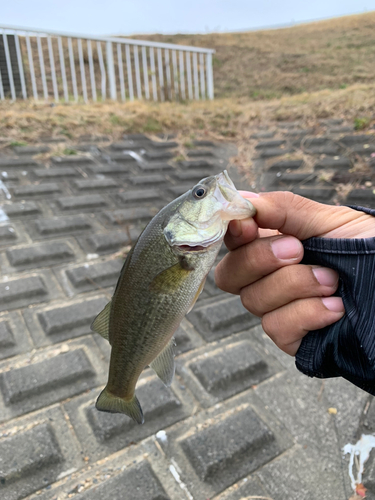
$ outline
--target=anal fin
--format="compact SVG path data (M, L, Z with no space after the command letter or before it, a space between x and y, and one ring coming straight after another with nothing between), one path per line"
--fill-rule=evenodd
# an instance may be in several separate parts
M91 325L91 330L101 335L105 339L111 343L109 337L109 323L110 313L112 302L110 301L99 314L95 318Z
M175 371L175 365L174 361L175 351L175 340L173 336L166 346L159 354L150 364L150 366L155 372L165 385L168 387L171 385Z

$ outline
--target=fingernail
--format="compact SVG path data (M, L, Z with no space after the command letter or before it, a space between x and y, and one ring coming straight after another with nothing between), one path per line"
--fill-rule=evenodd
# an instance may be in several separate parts
M300 241L296 238L287 236L288 237L279 237L275 239L271 242L272 250L274 254L278 259L285 260L296 258L301 254L302 245Z
M314 267L313 272L317 280L321 285L333 287L337 283L338 279L338 275L334 270L327 268L315 268Z
M344 306L341 298L339 297L326 297L321 299L325 307L331 311L336 312L345 312Z
M239 192L241 196L243 196L245 198L255 198L259 197L259 194L252 192L246 191L242 191L240 190Z
M229 228L231 235L235 237L238 237L242 235L242 225L240 220L232 220L230 223Z

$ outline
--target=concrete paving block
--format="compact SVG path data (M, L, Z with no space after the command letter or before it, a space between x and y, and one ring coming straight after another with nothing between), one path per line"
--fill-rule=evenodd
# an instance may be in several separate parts
M42 197L44 198L47 196L53 195L61 192L60 186L56 183L43 183L39 184L17 187L12 189L13 196L17 198Z
M268 375L268 369L267 364L252 347L250 342L245 340L239 342L220 347L209 353L206 351L204 354L192 359L188 364L189 369L191 370L207 392L215 396L223 398L228 394L234 394L248 387L257 384Z
M19 278L2 280L0 284L0 311L9 310L14 309L32 304L46 301L50 299L48 285L42 275L35 275Z
M193 498L212 498L277 456L283 451L291 446L292 442L289 434L269 412L255 403L252 394L247 394L231 399L229 403L215 405L212 409L197 414L167 430L163 436L156 436L160 446L169 458L173 457L173 461L180 472L180 476Z
M44 267L63 262L72 261L75 257L75 253L72 245L67 242L49 242L47 243L36 244L20 247L14 247L6 251L6 255L10 265L18 269L26 269L32 267Z
M199 147L214 147L215 145L215 143L209 140L193 140L193 145Z
M180 444L183 450L198 476L202 481L210 483L217 483L225 485L231 484L234 478L239 479L244 473L248 473L262 465L278 454L279 450L275 444L274 437L269 429L256 415L251 409L246 409L237 414L229 416L220 422L180 440ZM228 440L227 428L233 432Z
M270 158L284 155L292 152L292 149L290 148L272 147L274 148L268 147L270 148L264 148L260 150L258 154L259 158Z
M343 124L344 120L341 118L329 118L325 119L319 120L319 124L323 125L324 126L337 126Z
M300 185L309 185L317 183L317 175L310 173L280 173L279 175L275 175L273 184L277 186L293 186L297 184Z
M128 176L132 171L134 167L135 163L126 162L128 163L107 163L97 164L89 166L84 169L92 174L97 175L109 175L114 176L123 175Z
M271 140L263 141L259 142L255 147L255 149L261 149L274 148L279 147L286 144L286 140L282 139L274 139L276 140Z
M170 149L178 147L178 143L174 141L150 141L149 145L153 148L158 150L163 149Z
M21 158L7 157L3 157L1 158L0 159L0 170L6 170L10 168L24 168L22 169L36 168L41 165L39 163L31 158Z
M32 349L32 342L21 316L19 312L4 312L0 317L0 359L8 358Z
M91 264L87 263L83 265L66 268L56 271L61 280L62 285L70 296L75 294L93 290L97 290L111 286L113 286L117 283L124 261L119 259L113 259L105 262L93 263Z
M84 250L90 253L104 254L105 253L113 253L135 242L140 234L140 230L131 226L128 231L111 231L107 233L98 233L84 239L80 237L79 242Z
M127 416L122 414L114 414L98 411L95 407L95 402L100 393L101 389L93 391L86 395L76 398L65 404L65 408L76 430L84 452L94 461L125 448L131 443L134 443L154 434L160 430L166 428L190 415L194 408L193 400L186 390L181 390L177 381L173 382L172 387L167 389L151 370L147 370L142 375L136 387L136 393L143 410L145 421L144 425L139 425Z
M131 163L130 164L130 165L134 163L135 161L133 156L128 153L124 151L122 152L118 152L102 153L101 158L102 162L107 161L114 162L120 164L126 163L125 164Z
M347 203L350 204L366 206L372 207L375 206L375 195L372 189L352 189L348 194L346 198Z
M13 422L0 426L0 496L5 500L19 500L42 488L48 487L68 470L74 471L81 467L84 463L80 456L80 450L65 420L60 408L49 409L18 420L16 427Z
M327 157L323 158L316 162L314 166L314 170L329 169L349 169L353 167L352 161L348 158L344 156L338 156L334 157Z
M109 178L104 178L100 179L88 179L76 180L72 182L73 187L79 191L92 191L99 190L103 191L110 190L114 188L118 188L122 186L118 182L113 179Z
M215 155L213 151L212 150L208 150L198 149L196 150L191 150L187 151L187 156L192 158L199 157L214 157Z
M354 135L346 135L340 138L340 142L346 145L346 146L369 144L375 142L375 135L373 134L360 134L356 135L352 134Z
M214 167L213 163L207 160L201 159L197 160L187 160L179 161L178 164L183 170L193 168L198 169L203 168L210 169Z
M141 221L149 221L159 210L153 207L148 208L144 207L135 207L133 208L116 210L103 212L103 216L110 224L115 225L121 225L129 223L133 223Z
M289 130L287 129L283 132L284 137L295 139L302 138L308 135L310 135L314 133L314 129L313 128L309 128L307 129L293 129Z
M169 187L169 191L176 197L180 196L188 191L194 187L194 183L190 181L189 182L185 182L177 185L171 186Z
M4 420L36 410L82 393L91 388L98 386L103 380L103 369L92 339L82 339L60 347L54 350L50 348L38 352L38 356L34 357L32 363L24 355L11 363L4 361L0 364L0 382L1 404L0 419Z
M16 155L29 155L31 156L43 153L46 153L50 151L50 147L48 146L14 146L13 149Z
M328 129L327 133L330 134L341 134L351 132L355 131L354 130L354 126L350 126L342 125L344 126L333 127Z
M0 172L0 177L3 182L6 183L14 181L16 182L20 180L20 173L16 171L6 171L4 170Z
M187 318L194 326L206 341L211 341L245 330L259 323L260 319L254 316L244 308L239 297L232 297L226 296L219 299L215 298L213 302L195 307L192 312L188 314Z
M340 146L336 144L325 144L327 145L317 146L309 146L304 148L305 152L312 155L320 155L337 156L340 154L341 150Z
M263 132L259 132L255 133L250 136L251 139L268 139L274 137L275 133L274 131L265 131Z
M118 194L116 198L118 200L122 203L128 204L132 203L146 202L158 200L162 197L160 193L157 189L153 189L147 188L149 189L141 189L131 190Z
M138 168L143 172L154 172L172 170L174 169L174 167L168 163L164 162L154 162L152 163L140 163L138 164Z
M70 155L68 156L59 156L57 157L55 156L51 158L51 161L53 165L60 165L64 166L69 165L84 165L88 164L93 163L93 159L89 156Z
M283 160L272 164L268 169L269 172L277 171L291 170L295 170L303 166L303 160Z
M40 219L36 220L34 224L31 226L32 230L32 236L34 232L36 236L40 238L47 237L52 237L68 235L80 234L84 231L94 230L92 223L86 216L72 216L70 217L59 217Z
M261 383L282 369L280 365L252 340L252 331L237 335L199 348L184 354L178 357L176 368L178 373L194 395L199 401L202 407L206 408L214 405L220 401L231 397Z
M161 150L163 151L145 151L143 155L143 156L146 160L147 161L156 161L167 160L173 158L176 154L170 151L165 151Z
M202 179L211 175L213 173L207 170L198 170L200 169L195 170L191 169L192 170L182 171L177 171L174 173L174 177L175 177L181 181L198 182Z
M72 196L62 197L57 199L57 206L60 210L64 211L85 210L99 210L109 205L108 201L102 196L95 194L90 195Z
M77 496L77 500L101 500L106 497L115 500L124 500L124 491L130 492L132 500L170 500L159 481L148 464L145 462L138 465L135 465L102 484L91 489Z
M42 209L41 209L40 205L34 202L16 202L18 203L7 204L3 204L0 208L5 212L8 217L12 219L21 218L25 217L38 215L42 213Z
M366 156L370 157L371 155L375 153L375 146L372 142L372 144L364 144L354 145L350 147L352 153L356 154L360 156Z
M166 183L166 179L164 175L160 174L152 174L148 175L138 176L133 176L129 178L130 184L131 184L135 186L142 186L140 187L146 186L164 183L165 184Z
M49 179L64 178L69 177L80 176L81 175L75 168L71 167L63 167L59 168L46 168L36 169L32 171L32 175L38 179L38 180Z
M77 301L54 305L30 308L24 311L24 318L35 344L41 346L66 341L73 338L85 335L94 335L90 328L91 323L109 301L107 297L101 295L96 297L86 297Z
M261 500L267 498L267 492L257 477L251 476L243 479L226 490L213 500Z
M11 244L15 242L17 240L18 236L15 228L14 225L8 224L9 225L0 226L0 245L7 244Z

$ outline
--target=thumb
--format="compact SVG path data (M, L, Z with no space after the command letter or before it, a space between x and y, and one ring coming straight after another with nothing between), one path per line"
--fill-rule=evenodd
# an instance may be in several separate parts
M319 203L286 191L277 192L263 193L258 197L254 198L245 192L241 192L242 196L250 198L257 211L254 219L260 228L277 229L282 233L292 235L301 240L316 236L325 237L348 238L369 237L362 235L362 229L372 230L372 236L375 236L375 218L368 214L343 206L332 206Z

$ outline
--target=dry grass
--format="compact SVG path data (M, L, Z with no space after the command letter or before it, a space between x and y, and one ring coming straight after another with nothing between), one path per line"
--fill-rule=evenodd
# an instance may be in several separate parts
M6 102L0 103L0 137L5 148L12 141L24 141L28 143L35 141L41 136L63 136L73 139L80 135L90 134L97 135L109 135L114 139L120 139L125 132L142 132L152 135L177 131L182 144L196 138L211 138L217 141L232 141L237 145L239 153L235 161L247 171L251 164L253 141L249 141L251 134L263 126L272 127L272 122L298 120L307 127L315 125L318 119L330 117L342 118L351 123L363 118L363 123L368 127L372 126L375 120L375 85L356 85L340 90L325 90L313 93L305 93L268 101L251 101L247 99L218 99L211 102L193 102L188 105L181 103L149 103L145 102L80 104L65 104L55 105L18 102L14 103Z
M204 35L138 35L134 37L182 44L215 48L214 68L215 93L217 97L247 97L253 99L269 99L280 97L285 94L291 95L306 92L314 92L325 88L336 89L343 88L356 83L370 83L375 81L375 12L311 23L284 29L250 32L224 33L212 33Z

